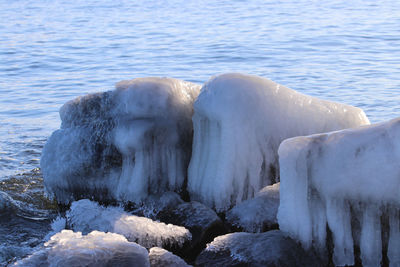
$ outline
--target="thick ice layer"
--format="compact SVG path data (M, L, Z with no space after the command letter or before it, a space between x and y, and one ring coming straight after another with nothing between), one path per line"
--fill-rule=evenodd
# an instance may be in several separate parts
M231 224L242 229L247 232L262 232L266 230L277 226L277 215L279 204L279 187L280 183L276 183L276 184L264 187L261 191L257 193L255 197L242 202L226 213L226 220Z
M79 97L65 104L59 111L62 122L61 129L54 132L47 142L42 153L41 166L47 191L56 196L58 201L66 203L78 198L112 199L139 202L149 194L180 190L185 179L191 152L193 102L199 92L200 86L191 83L169 78L143 78L117 83L115 91L93 94Z
M61 267L82 266L127 266L137 266L150 267L148 253L145 248L137 244L127 241L127 239L121 235L113 233L106 233L95 231L83 236L80 232L76 233L70 230L64 230L59 233L51 237L49 241L44 244L45 248L36 252L27 258L17 262L14 266L34 267L39 266L57 266Z
M198 200L214 207L218 210L224 210L246 199L250 198L263 187L278 181L278 161L277 152L280 142L286 138L347 128L370 123L362 110L351 106L322 100L302 94L264 78L240 74L225 74L213 78L204 85L199 96L194 105L195 113L193 117L194 129L194 139L192 157L189 169L189 190L193 199Z
M104 207L99 205L95 202L86 199L73 202L70 209L67 213L67 222L74 231L78 231L86 233L96 230L107 232L112 232L120 234L126 237L129 241L133 241L147 248L158 246L160 247L171 246L179 247L191 239L191 234L186 228L154 221L148 218L131 215L123 211L123 209L118 207Z
M280 228L291 236L301 241L306 248L313 245L322 250L326 247L326 225L328 225L333 237L334 248L333 259L335 264L341 266L354 264L354 256L353 245L360 246L363 266L379 266L382 258L382 248L388 246L387 254L391 266L400 266L400 230L399 226L400 196L400 117L388 122L324 134L293 138L284 141L279 148L279 155L281 171L280 202L278 217Z

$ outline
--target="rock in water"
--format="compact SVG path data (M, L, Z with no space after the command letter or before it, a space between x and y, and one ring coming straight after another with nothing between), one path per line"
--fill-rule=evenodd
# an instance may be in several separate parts
M326 249L327 237L327 225L333 237L333 261L336 266L355 265L354 246L360 248L361 253L360 257L363 266L380 266L383 259L382 255L386 253L390 266L400 266L400 260L400 140L400 117L390 121L378 124L324 134L293 138L283 141L279 149L279 158L281 170L280 203L278 218L280 229L292 237L301 241L304 247L308 248L312 245L322 252Z
M247 232L263 232L272 229L278 229L277 215L279 204L279 188L280 182L273 185L264 187L261 191L257 193L255 197L247 200L239 204L226 213L226 221L235 227Z
M115 90L79 97L65 104L60 110L61 128L53 133L44 147L41 160L41 166L47 191L56 197L58 202L67 203L79 198L92 198L103 201L112 199L125 201L140 202L149 194L182 190L191 153L193 127L191 120L193 112L193 102L199 92L200 86L191 83L169 78L142 78L118 83Z
M202 267L233 266L247 266L255 267L260 266L287 267L320 266L318 259L306 253L299 244L290 238L286 237L278 230L259 234L247 233L236 233L220 236L214 239L212 243L208 244L206 249L196 258L196 266Z
M143 247L135 243L128 242L125 237L117 234L94 231L85 236L79 232L75 233L70 230L64 230L51 237L50 241L45 243L44 248L38 251L32 255L20 261L16 262L14 266L29 267L35 267L40 266L44 267L55 266L63 267L86 266L95 266L99 267L116 266L126 267L137 266L150 267L149 260L149 256L147 250Z
M152 247L149 252L150 266L153 267L191 267L184 260L170 252L164 249L157 247Z
M261 77L239 74L224 74L213 78L204 85L194 105L195 112L193 117L194 131L193 151L189 169L188 188L192 199L204 203L218 211L225 211L244 200L251 198L264 186L278 182L278 162L277 151L280 143L286 138L336 130L367 124L369 121L362 110L351 106L322 100L301 94L288 88Z

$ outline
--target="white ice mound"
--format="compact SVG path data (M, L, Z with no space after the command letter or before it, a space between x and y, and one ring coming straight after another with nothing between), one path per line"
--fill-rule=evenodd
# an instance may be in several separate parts
M67 203L79 198L114 199L125 201L141 202L148 194L182 190L191 153L192 139L192 126L193 102L199 92L200 86L192 83L170 78L141 78L118 83L114 91L87 95L68 102L59 110L62 122L61 129L54 132L47 142L42 153L41 163L46 189L61 202Z
M194 136L192 156L189 168L189 176L188 185L192 198L220 210L224 210L246 199L250 198L263 187L278 181L278 161L277 152L280 142L286 138L347 128L370 123L362 110L351 106L322 100L301 94L267 79L255 76L239 74L224 74L213 78L204 85L194 105L195 112L193 117L194 129Z
M76 233L70 230L64 230L51 237L49 241L44 244L44 249L38 251L27 258L17 262L14 266L35 267L40 266L44 267L49 266L69 267L90 266L106 267L107 266L126 266L124 267L137 266L150 267L148 251L145 248L137 244L127 241L127 239L119 234L94 231L87 235L83 235L79 232Z
M184 227L154 221L148 218L135 216L125 212L119 207L104 207L90 200L85 199L73 202L69 211L67 211L67 222L74 231L78 231L86 233L96 230L107 232L112 232L120 234L124 236L129 240L137 243L147 248L156 246L161 247L181 247L186 242L192 239L191 233Z
M324 134L292 138L282 142L279 151L281 181L280 192L280 205L278 215L278 220L281 230L286 232L292 237L301 241L304 247L308 248L312 245L322 250L326 247L327 234L326 229L327 224L332 233L334 246L333 261L337 266L354 265L354 256L353 245L360 247L363 266L380 266L382 255L387 249L387 255L391 266L400 266L400 260L400 117L388 122Z

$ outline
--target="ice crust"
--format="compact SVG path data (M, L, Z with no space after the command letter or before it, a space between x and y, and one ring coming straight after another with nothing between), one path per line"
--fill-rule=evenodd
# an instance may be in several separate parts
M400 260L400 151L400 117L387 122L324 134L293 138L283 141L279 149L279 155L281 182L280 189L280 205L278 215L278 220L281 230L286 232L292 237L300 240L305 248L314 247L321 251L325 250L327 237L326 224L332 233L334 246L333 259L336 266L351 265L355 264L354 245L360 247L361 252L360 256L363 266L380 266L382 258L382 251L386 247L390 266L400 266Z
M70 230L64 230L51 237L49 241L44 244L44 249L38 251L26 258L15 263L14 266L34 267L39 266L51 266L68 267L72 266L76 267L81 266L101 267L112 266L137 266L150 267L148 252L145 248L137 244L127 241L127 239L121 235L113 233L105 233L97 231L92 232L87 235L83 235L79 232L74 232Z
M130 241L135 242L147 248L158 246L159 247L180 247L192 238L191 233L184 227L154 221L148 218L135 216L125 212L119 207L105 207L101 206L95 202L86 199L73 202L70 209L66 214L68 225L75 231L79 231L83 233L87 233L96 230L104 232L112 232L120 234L124 236Z
M226 220L233 225L242 229L247 232L259 233L271 228L277 226L277 215L279 204L279 191L280 183L276 183L276 184L265 187L256 194L254 198L246 200L242 202L226 213Z
M56 197L59 202L68 203L75 199L95 197L99 199L115 199L125 201L140 202L149 194L181 190L185 179L191 152L193 102L199 92L200 86L192 83L170 78L140 78L118 83L114 91L87 95L68 102L60 109L61 128L53 133L44 147L41 160L41 166L47 191Z
M164 249L157 247L152 247L149 252L150 266L153 267L191 267L184 260L170 252Z
M195 112L193 117L194 135L192 156L189 168L189 175L188 186L192 199L202 202L219 211L224 211L246 199L251 198L263 187L279 181L277 152L280 142L286 138L330 131L353 127L370 123L362 110L351 106L322 100L301 94L293 90L262 77L233 73L213 77L202 87L201 92L194 105Z

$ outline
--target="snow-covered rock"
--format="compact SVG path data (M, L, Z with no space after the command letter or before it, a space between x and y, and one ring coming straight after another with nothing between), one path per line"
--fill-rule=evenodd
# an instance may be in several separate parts
M38 251L26 258L15 263L14 266L33 267L42 266L40 267L54 266L65 267L94 266L98 267L115 266L123 266L127 267L134 266L150 267L148 251L145 248L135 243L128 242L126 238L118 234L112 233L106 233L95 231L83 236L80 232L75 233L70 230L64 230L51 237L49 241L44 244L44 248Z
M276 183L276 184L264 187L263 189L258 192L254 198L246 200L236 206L226 213L226 221L230 224L238 228L247 232L262 232L273 228L277 228L277 215L279 204L279 187L280 183Z
M300 245L290 238L285 236L279 230L275 230L259 234L249 233L236 233L220 236L214 239L200 255L196 258L196 266L203 267L210 266L214 267L219 266L263 266L286 267L320 266L318 259L307 253L302 249Z
M362 110L351 106L327 101L304 95L267 79L255 76L239 74L224 74L213 78L204 85L194 105L195 112L193 117L194 135L192 156L189 168L188 188L192 199L202 202L219 211L224 211L246 199L251 198L264 186L278 182L278 163L277 150L282 140L291 137L337 130L367 124L369 121Z
M184 260L170 252L164 249L157 247L152 247L149 252L150 266L153 267L191 267Z
M129 240L137 243L147 248L156 246L161 247L182 247L185 243L190 241L192 237L190 231L183 227L154 221L144 217L140 217L124 212L122 208L118 207L104 207L90 200L85 199L73 202L70 209L66 214L67 220L67 224L75 231L86 233L96 230L107 232L112 232L120 234L124 236Z
M192 139L192 126L193 102L199 92L200 86L187 82L170 78L140 78L118 83L114 91L87 95L68 102L60 109L61 128L53 133L44 147L41 160L41 166L47 191L62 203L68 203L75 199L84 198L93 198L101 200L113 199L125 201L140 202L149 194L155 194L167 191L180 191L184 182L191 153Z
M400 119L398 118L387 122L329 133L293 138L283 141L279 149L279 155L281 180L280 191L280 205L278 215L278 220L281 230L286 232L292 237L301 241L305 248L315 247L322 252L325 248L327 237L327 224L333 236L333 262L339 266L355 264L354 246L359 247L361 252L361 259L363 266L380 266L382 255L387 249L387 256L390 266L400 266Z

